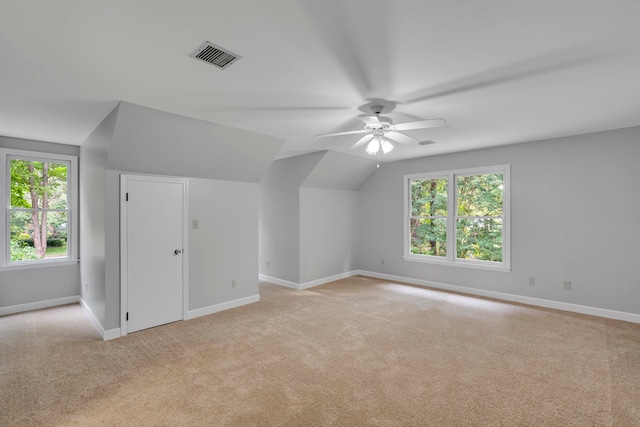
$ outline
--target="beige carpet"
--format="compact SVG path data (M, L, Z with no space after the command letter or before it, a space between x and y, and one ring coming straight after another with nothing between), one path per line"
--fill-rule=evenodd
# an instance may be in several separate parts
M138 332L117 340L102 342L78 304L0 317L0 426L86 426L99 425L164 426L528 426L640 426L640 325L500 302L355 276L302 292L261 283L261 302L209 316Z

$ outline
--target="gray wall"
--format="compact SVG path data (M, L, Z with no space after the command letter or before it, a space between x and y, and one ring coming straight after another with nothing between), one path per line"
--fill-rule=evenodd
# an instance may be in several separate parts
M84 218L92 249L90 262L83 270L83 283L88 282L87 298L94 313L106 331L120 327L120 230L119 193L121 173L138 173L189 178L189 207L202 225L199 230L190 230L189 263L189 311L257 294L258 234L258 184L283 142L275 138L122 102L82 146L82 161L92 165L87 174L92 182L81 195L92 214ZM236 280L237 286L231 289L231 280Z
M637 163L640 158L640 128L625 129L475 151L388 163L361 189L359 196L358 268L364 270L468 287L640 314L640 264L638 260L637 238L640 234L640 193L637 189L640 173ZM511 241L512 271L507 273L403 261L403 174L477 167L498 164L511 164ZM563 280L572 280L572 291L563 291ZM535 276L535 286L528 285L529 276Z
M190 221L188 254L189 266L189 311L259 294L258 285L258 207L259 203L258 184L227 181L190 178L188 184ZM191 223L195 219L199 221L199 229L193 229ZM236 281L237 287L231 287L232 280Z
M70 266L47 267L21 270L15 270L0 272L0 307L5 307L79 295L80 289L80 268L78 264ZM13 138L0 136L0 147L7 148L78 156L80 150L76 146Z
M355 247L358 217L357 212L358 192L340 190L308 188L301 187L300 195L300 283L321 279L355 270Z
M318 152L274 161L260 184L260 214L259 235L260 273L269 276L295 283L299 283L300 239L299 223L300 207L300 186L304 180L323 157L325 152Z
M102 325L106 325L105 310L106 293L105 278L105 252L106 248L105 237L105 169L112 135L118 112L117 106L98 126L80 147L80 186L79 190L80 222L81 296Z
M187 249L189 268L189 310L194 310L258 294L258 184L218 180L188 178L189 245ZM120 174L130 172L107 170L105 176L105 231L106 235L105 266L105 331L120 327L120 217L119 202ZM199 229L192 229L193 218L199 220ZM236 280L237 287L231 288L231 280Z
M329 277L352 271L355 264L354 250L355 246L357 203L357 192L377 170L376 161L342 153L324 151L274 161L260 186L260 273L267 276L299 284Z
M256 294L257 272L298 284L358 269L475 288L640 314L640 268L635 241L640 234L638 183L640 179L640 127L530 143L384 164L360 190L337 182L331 166L346 160L323 152L274 161L259 186L256 182L257 175L249 173L238 182L198 177L189 179L189 218L200 220L200 230L190 230L190 311ZM498 164L511 164L512 270L506 273L403 261L403 174L476 167ZM80 266L0 272L0 307L78 295L80 292L106 330L119 327L119 170L107 169L109 152L120 111L115 109L78 150L78 147L0 137L1 147L80 155ZM180 169L168 171L190 178L190 160L209 151L185 151L179 162ZM281 143L265 138L269 153L263 153L259 168L266 170L267 158ZM137 158L145 158L153 150L146 139ZM113 159L114 164L127 160L121 155L136 148L121 148ZM164 164L167 154L153 153L153 164ZM573 290L562 290L562 280L572 280ZM180 127L184 140L191 140L189 131ZM535 276L535 286L528 285L528 277ZM369 174L369 164L357 169ZM236 289L230 286L231 279L238 282ZM253 159L241 167L250 169ZM150 126L148 116L140 123ZM167 122L162 114L155 121ZM121 127L132 129L133 121ZM133 139L121 137L135 146Z
M120 171L105 170L105 234L105 306L105 329L108 330L120 327L120 212Z

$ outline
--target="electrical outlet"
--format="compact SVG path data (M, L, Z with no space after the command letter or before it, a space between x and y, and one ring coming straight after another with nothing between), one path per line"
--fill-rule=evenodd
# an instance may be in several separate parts
M269 267L270 266L270 262L268 261L266 261L266 267Z
M192 222L192 228L194 229L198 229L199 227L199 220L195 219Z
M563 289L566 290L571 290L571 281L569 281L565 280L563 283Z
M533 276L529 277L529 279L528 284L530 285L534 285L535 283L535 281L534 276Z
M236 280L232 280L232 287L236 287L237 286L237 282Z
M88 292L88 282L85 282L85 292Z
M384 265L384 259L381 259L381 265Z

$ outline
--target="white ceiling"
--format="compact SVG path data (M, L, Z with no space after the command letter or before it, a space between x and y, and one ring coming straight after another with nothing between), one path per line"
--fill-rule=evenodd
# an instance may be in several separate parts
M413 136L438 142L433 145L398 148L383 158L388 161L640 125L640 3L636 0L487 0L481 1L459 0L245 0L223 1L201 0L105 0L101 1L77 0L0 0L0 135L80 145L119 100L287 139L279 158L325 149L347 152L358 135L315 140L315 134L361 129L359 108L375 97L399 102L391 116L397 122L442 117L449 123L445 128L411 131ZM244 58L222 72L187 56L206 39L238 54ZM362 149L355 154L367 157Z

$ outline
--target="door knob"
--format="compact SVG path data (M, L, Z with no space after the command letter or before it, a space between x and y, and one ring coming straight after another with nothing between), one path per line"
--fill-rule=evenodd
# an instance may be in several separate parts
M175 249L174 254L175 255L179 255L182 251L178 249Z

